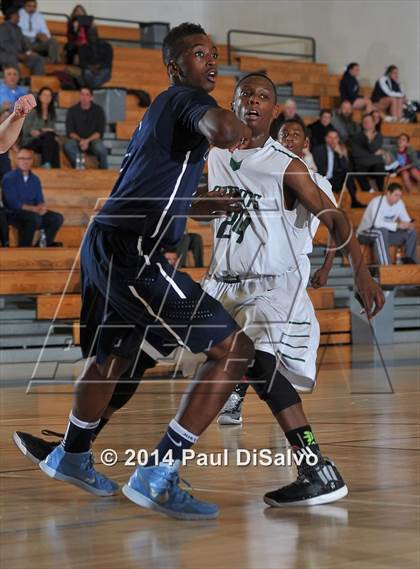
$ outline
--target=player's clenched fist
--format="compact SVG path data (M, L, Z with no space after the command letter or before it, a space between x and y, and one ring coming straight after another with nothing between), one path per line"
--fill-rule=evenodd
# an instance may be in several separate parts
M35 98L32 94L28 94L19 98L16 102L14 108L14 115L16 118L20 118L24 117L30 113L36 106L36 102Z

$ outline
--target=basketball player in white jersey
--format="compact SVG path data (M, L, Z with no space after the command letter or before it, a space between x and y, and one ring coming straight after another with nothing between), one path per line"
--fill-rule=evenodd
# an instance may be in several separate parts
M289 119L284 122L279 132L279 140L284 148L303 160L305 150L309 147L309 139L305 124L299 119ZM238 425L242 423L241 411L245 395L250 385L248 382L244 381L236 386L228 400L218 416L218 423L223 426L232 425ZM328 250L322 267L315 272L310 282L315 289L325 285L335 257L335 247ZM306 214L310 223L310 230L306 232L307 240L307 244L304 248L304 254L309 255L312 251L312 242L320 223L319 218L307 212ZM336 202L331 185L326 178L317 173L313 172L312 177L319 188L323 191L336 206ZM317 344L313 341L312 346L311 360L316 360ZM303 300L311 302L309 297L304 296ZM302 281L301 286L305 287L309 284Z
M311 391L315 382L317 349L319 342L319 326L306 289L310 273L308 254L312 249L312 237L317 225L313 216L319 214L337 243L344 245L352 258L356 286L370 318L383 306L383 293L371 278L361 258L360 249L349 231L350 227L347 218L336 210L331 188L321 178L315 181L322 186L322 191L310 180L306 166L287 148L269 137L269 126L276 113L276 88L269 78L260 74L251 74L241 79L236 89L233 107L238 117L252 128L252 141L246 150L233 152L214 149L209 154L209 193L196 200L193 209L202 218L217 212L217 200L212 205L212 193L218 200L224 195L240 195L244 206L239 212L214 220L214 249L209 275L204 285L205 291L218 299L252 340L256 348L254 365L248 369L247 378L259 396L267 402L296 454L305 457L316 455L317 462L303 460L298 469L298 478L294 483L265 495L264 501L271 506L312 505L335 501L347 495L348 490L334 463L322 456L296 390ZM304 140L305 134L301 124L288 122L285 126L285 139L297 132Z

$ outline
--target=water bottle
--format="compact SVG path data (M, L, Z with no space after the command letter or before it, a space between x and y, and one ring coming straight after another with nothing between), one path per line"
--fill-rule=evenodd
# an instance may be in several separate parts
M81 156L80 169L85 171L86 167L85 153L83 153L82 151Z
M44 248L48 247L47 246L47 241L46 234L44 229L41 229L40 232L39 247Z
M82 161L81 154L81 153L77 153L76 158L76 170L81 170Z
M403 258L401 248L399 248L397 249L396 258L396 264L398 265L403 265L402 256Z

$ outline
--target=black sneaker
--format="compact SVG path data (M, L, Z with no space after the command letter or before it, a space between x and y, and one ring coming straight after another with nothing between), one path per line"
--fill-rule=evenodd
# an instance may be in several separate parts
M265 494L264 498L264 502L273 507L302 506L310 506L322 504L339 500L348 494L348 489L338 470L332 461L317 454L319 460L317 464L313 466L308 465L304 460L298 468L298 476L296 481L275 491Z
M220 412L217 421L219 425L240 425L242 421L241 411L244 398L234 391L232 392L224 406Z
M43 439L24 432L17 431L13 433L13 439L16 445L22 453L34 463L37 464L45 459L62 441L49 442ZM64 438L64 435L53 431L46 430L42 430L41 433L46 436L54 436Z

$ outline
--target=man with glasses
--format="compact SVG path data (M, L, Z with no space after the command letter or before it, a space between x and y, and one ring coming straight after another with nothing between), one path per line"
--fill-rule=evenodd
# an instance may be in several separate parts
M63 216L59 213L48 210L45 201L42 191L40 179L31 172L33 161L33 151L26 149L21 149L17 155L17 168L4 176L2 183L2 192L3 200L8 216L8 222L19 229L19 247L32 247L35 231L44 229L46 240L46 246L55 246L55 235L63 223Z

